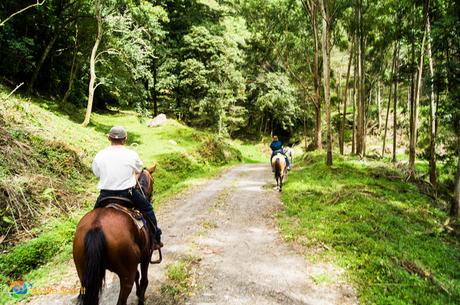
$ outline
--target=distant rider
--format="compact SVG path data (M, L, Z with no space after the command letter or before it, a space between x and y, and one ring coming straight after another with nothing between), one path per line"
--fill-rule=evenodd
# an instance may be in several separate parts
M127 136L126 130L120 126L115 126L110 129L108 136L111 145L97 153L93 161L92 166L93 173L99 178L98 188L100 189L100 194L97 200L94 208L98 208L103 198L113 196L131 199L135 208L142 212L147 218L153 226L155 242L153 246L154 250L161 248L163 245L161 241L161 231L158 227L156 218L151 204L147 198L136 188L136 174L140 174L143 168L141 160L136 152L125 147Z
M273 135L273 140L270 145L272 152L270 160L270 164L272 164L272 160L275 155L279 153L281 153L285 157L287 169L290 170L290 165L288 157L285 154L283 148L283 143L279 140L277 135ZM274 170L272 167L272 171Z

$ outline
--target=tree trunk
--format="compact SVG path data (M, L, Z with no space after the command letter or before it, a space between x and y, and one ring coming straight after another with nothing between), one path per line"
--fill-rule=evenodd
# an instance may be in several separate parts
M59 30L57 29L48 43L39 60L33 74L27 90L29 94L33 91L35 83L38 77L40 71L45 61L49 54L57 39L59 35Z
M354 66L353 93L352 104L353 102L352 109L352 150L351 152L353 155L356 154L356 99L357 93L356 95L357 87L357 54L355 54L354 61ZM357 48L355 46L355 52L357 52Z
M153 96L154 110L154 116L155 118L158 114L158 101L156 85L157 85L157 66L156 59L154 59L153 68Z
M85 118L82 124L83 127L85 127L89 124L91 115L94 95L95 87L96 76L95 65L97 51L102 37L102 25L101 4L101 0L96 0L95 3L96 9L97 31L96 40L94 45L92 49L90 60L90 78L88 96L88 100L86 113Z
M425 44L427 29L427 20L426 16L427 12L427 1L425 1L425 12L424 29L422 41L421 46L419 63L417 73L417 77L415 87L415 96L412 108L412 123L410 135L409 160L409 178L415 178L415 164L416 152L417 140L418 122L419 102L421 90L423 69L423 64Z
M429 163L429 167L430 183L435 187L437 186L436 159L435 151L436 139L436 109L434 87L434 74L433 61L431 47L431 29L429 16L427 16L427 53L429 61L430 81L430 136L430 144Z
M350 73L350 71L353 55L353 47L354 43L352 42L350 49L350 52L348 66L346 78L345 85L343 93L343 114L341 127L340 136L339 138L341 143L340 144L340 152L343 156L344 152L344 135L346 120L347 99L348 95L347 96L348 89L348 85Z
M385 153L388 124L390 110L392 91L392 85L390 80L390 82L388 100L386 115L385 122L384 134L383 138L382 155L381 153L382 158L384 157ZM391 71L391 77L393 77L395 68L396 59L397 45L395 45L395 47L393 55Z
M317 8L316 1L310 1L310 16L311 24L313 32L314 44L313 69L313 82L315 94L314 93L315 107L315 130L314 141L313 145L315 149L322 149L322 133L321 110L321 97L320 93L321 83L321 71L319 65L319 38L317 20Z
M364 65L364 40L362 26L363 28L362 19L362 0L360 0L358 4L358 31L359 35L358 52L358 85L357 120L357 126L356 149L356 154L362 155L363 151L364 139L365 109L364 86L364 71L363 73Z
M377 84L377 110L378 128L378 134L380 137L381 131L381 96L380 85L380 81L378 81Z
M398 40L396 48L397 48L397 50L395 55L394 72L394 82L393 103L393 151L392 162L396 162L396 155L397 133L397 105L398 83L398 76L399 58L399 54L400 44Z
M76 21L75 23L75 39L74 50L70 74L68 87L64 95L62 102L63 103L65 104L71 93L73 88L73 84L79 67L78 66L77 58L78 52L78 25Z
M330 92L330 31L331 27L328 9L324 2L326 0L320 0L321 11L322 19L322 53L323 57L324 93L326 112L327 136L327 152L326 165L332 165L332 146L331 123L331 115Z
M304 137L304 149L306 153L308 147L307 142L307 118L306 111L304 112L303 121L303 127L304 131L303 129Z
M457 171L454 183L454 190L450 212L450 215L457 219L459 218L460 214L460 161L460 134L457 134L457 144L458 156L457 167Z

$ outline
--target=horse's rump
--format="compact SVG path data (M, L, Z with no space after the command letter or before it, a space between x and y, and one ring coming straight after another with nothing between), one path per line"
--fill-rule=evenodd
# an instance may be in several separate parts
M284 174L284 170L286 166L285 156L280 153L279 153L275 155L272 160L272 165L275 170L275 175L280 176L281 176ZM279 172L277 172L277 165L279 169Z

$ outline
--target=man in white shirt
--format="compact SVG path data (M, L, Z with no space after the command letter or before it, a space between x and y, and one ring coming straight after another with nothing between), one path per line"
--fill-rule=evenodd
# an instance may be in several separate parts
M92 163L92 168L93 172L99 179L98 187L100 190L100 194L96 202L95 208L98 208L103 198L113 196L131 199L135 207L143 213L152 224L155 230L154 235L156 243L154 249L162 248L163 244L161 242L161 231L158 227L156 218L151 204L147 198L136 189L136 174L140 174L143 168L142 163L138 155L135 151L129 149L124 146L127 138L127 132L122 126L113 126L108 134L108 138L111 143L110 146L97 153Z

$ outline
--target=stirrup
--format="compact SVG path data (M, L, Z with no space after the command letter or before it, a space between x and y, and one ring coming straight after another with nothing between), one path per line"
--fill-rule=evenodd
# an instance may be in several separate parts
M152 252L152 256L153 254L153 252L158 251L159 257L157 260L152 260L154 261L150 260L151 265L152 264L158 264L162 262L162 256L161 247L157 249L154 249Z

